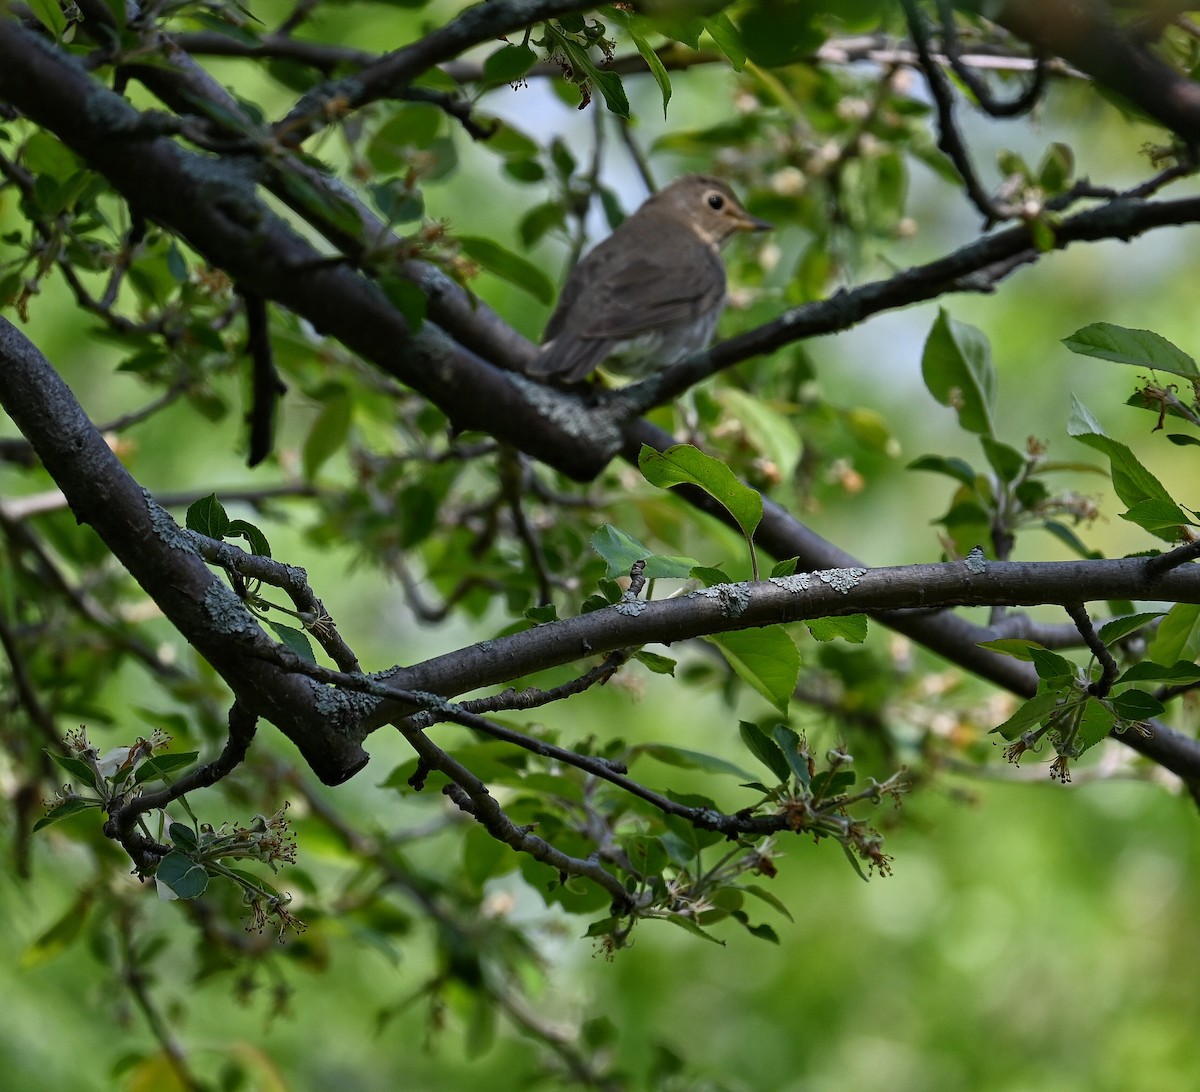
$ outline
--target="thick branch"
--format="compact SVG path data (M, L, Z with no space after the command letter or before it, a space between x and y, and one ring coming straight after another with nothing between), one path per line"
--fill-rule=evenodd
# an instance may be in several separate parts
M1153 580L1147 575L1145 558L1087 561L1041 562L989 562L982 571L960 562L864 569L833 569L757 582L720 585L671 599L652 601L633 600L450 653L379 677L390 685L448 696L582 658L649 643L667 644L719 632L864 612L888 612L911 608L929 612L957 606L1026 606L1124 598L1200 603L1200 566L1184 566Z
M256 717L236 701L228 715L229 732L225 746L217 758L194 768L174 783L160 790L135 795L116 810L105 825L105 834L122 844L133 860L140 874L151 873L163 855L162 848L136 831L135 826L139 816L154 810L165 809L167 805L190 792L209 787L230 774L245 758L256 730Z
M1003 635L945 610L908 609L879 611L868 610L876 619L954 664L1026 698L1034 693L1038 678L1030 665L980 647L979 642ZM764 498L764 515L755 535L755 542L777 558L799 557L801 569L832 568L864 568L860 561L821 537L780 506ZM1157 725L1153 736L1145 737L1131 731L1119 737L1124 744L1192 782L1200 780L1200 743ZM661 449L674 442L670 436L642 421L623 454L634 465L642 442ZM727 523L731 521L728 512L703 491L679 488L675 491L696 507ZM1159 574L1173 566L1160 564L1161 558L1145 559L1143 577L1153 588ZM1178 559L1177 565L1192 559L1183 547L1163 557Z
M11 21L0 21L0 95L56 135L111 181L138 213L178 233L246 290L280 302L446 410L457 427L484 429L578 478L590 479L605 465L619 441L614 428L578 417L577 400L543 386L506 376L452 340L428 320L415 335L373 282L341 263L331 262L269 210L255 192L254 168L236 160L221 161L185 152L120 97L104 88L66 56Z
M355 703L300 676L281 670L269 661L274 646L226 585L216 578L182 530L129 475L46 359L8 322L0 318L0 404L30 441L45 467L63 491L78 521L91 525L112 552L183 635L223 677L246 709L273 722L295 743L317 775L329 784L344 781L364 765L368 757L359 744Z
M322 84L306 94L286 117L275 126L277 133L290 142L299 143L329 123L366 104L395 94L423 72L439 63L456 57L467 48L548 19L591 8L595 4L576 0L490 0L472 7L434 32L344 79Z
M753 356L772 352L795 341L847 330L873 315L959 292L993 292L998 282L1022 265L1030 264L1045 256L1034 244L1029 228L1021 224L982 237L936 260L906 269L889 278L838 291L832 297L796 307L772 321L727 340L634 387L613 393L604 401L640 410L672 402L684 391L716 372ZM1154 228L1200 223L1200 198L1191 197L1157 202L1123 196L1068 217L1054 227L1055 249L1062 250L1074 243L1117 239L1125 242Z
M639 386L603 399L591 409L577 397L496 373L476 352L508 368L520 368L533 350L482 307L472 313L468 300L427 277L424 285L431 290L431 313L450 324L457 344L429 321L415 337L372 282L344 266L328 262L267 210L254 193L253 180L231 166L185 153L171 141L143 134L143 117L41 41L14 24L0 24L0 93L54 132L108 177L139 211L186 237L209 261L227 270L246 289L283 303L437 404L460 427L486 430L575 478L594 478L619 447L621 424L648 406L664 403L720 368L804 338L845 329L874 314L955 291L990 291L1003 275L1041 256L1024 225L985 237L941 259L791 311ZM1127 239L1152 228L1200 220L1200 198L1165 202L1122 199L1068 218L1056 230L1056 246L1107 238Z
M1179 73L1115 21L1111 5L1100 0L1006 0L1001 4L976 2L970 5L1042 52L1060 56L1179 135L1191 146L1200 142L1200 84Z

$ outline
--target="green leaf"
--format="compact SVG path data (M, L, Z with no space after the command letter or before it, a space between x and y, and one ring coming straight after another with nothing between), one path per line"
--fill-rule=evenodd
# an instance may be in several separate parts
M1038 184L1046 194L1053 195L1063 192L1069 184L1073 175L1075 164L1073 150L1067 145L1060 142L1053 142L1047 149L1038 167L1037 176Z
M1190 685L1200 681L1200 665L1186 661L1178 661L1169 666L1147 660L1132 666L1117 679L1114 685L1120 685L1126 683L1151 681L1171 685Z
M173 241L167 249L166 260L168 270L179 285L185 283L190 278L186 259L178 246Z
M780 783L786 783L791 778L792 766L776 742L771 739L756 725L751 722L743 721L738 724L742 740L751 753L771 771Z
M622 924L622 919L614 916L609 916L590 923L583 937L587 938L607 936L615 932ZM585 1039L591 1039L587 1033L593 1029L601 1029L591 1033L599 1038L604 1034L603 1028L612 1026L607 1018L601 1017L588 1021L585 1027ZM613 1035L609 1035L601 1041L606 1042L615 1037L615 1030ZM589 1041L588 1046L595 1045Z
M76 940L87 921L94 899L90 891L82 892L60 917L33 940L21 954L18 965L23 970L29 970L45 964L64 952Z
M927 339L922 358L922 372L927 388L939 402L956 410L961 427L968 431L990 437L994 435L994 418L997 380L987 339L978 328L953 320L944 309L940 310Z
M630 105L620 77L615 71L602 70L593 66L590 75L596 87L600 90L609 111L619 117L626 119L630 118Z
M621 21L639 53L645 62L660 91L665 119L672 91L670 78L662 62L638 26L638 21L629 17L623 12L617 13L624 17Z
M1009 741L1015 740L1028 730L1042 723L1059 705L1058 694L1052 689L1041 690L1020 706L1005 722L990 730L989 734L999 734Z
M978 642L979 647L1026 662L1032 662L1031 649L1044 647L1038 642L1023 638L1005 638L987 641Z
M1006 175L1017 176L1027 181L1032 181L1033 173L1022 156L1011 149L1001 149L997 154L997 164L1001 172Z
M264 533L257 526L242 519L230 520L226 533L226 537L231 538L240 537L245 539L250 548L252 554L269 558L272 556L269 543Z
M546 169L537 159L513 158L504 161L503 167L505 174L519 182L531 184L542 183L546 178ZM524 243L524 234L521 235Z
M1104 454L1109 458L1112 483L1118 496L1131 510L1145 500L1158 501L1165 507L1176 504L1159 480L1145 468L1126 445L1107 436L1099 423L1083 403L1073 395L1071 412L1068 423L1068 434ZM1161 537L1171 540L1176 535L1156 532ZM1164 507L1153 510L1160 516L1168 509ZM1187 522L1181 511L1181 522Z
M859 861L849 846L844 842L839 842L845 856L859 877L865 882L869 882L869 878L863 870Z
M799 783L805 787L809 786L811 775L808 757L802 745L801 737L793 730L784 724L776 724L772 730L771 737L777 745L787 762L792 774Z
M1172 540L1178 537L1180 527L1187 525L1194 525L1194 521L1175 502L1156 499L1148 499L1131 505L1126 512L1121 513L1121 518L1129 521L1158 536Z
M740 33L724 11L719 11L711 16L702 20L704 29L727 58L735 71L741 72L747 58L746 48Z
M67 20L58 0L30 0L29 8L37 18L51 34L56 41L60 40L67 26Z
M626 119L630 118L630 106L619 76L614 71L599 69L587 50L576 41L558 30L549 23L545 23L546 39L552 53L561 53L565 56L574 74L573 79L582 85L588 81L599 90L610 112ZM564 16L560 21L566 26L568 21Z
M537 61L537 54L527 46L508 44L488 56L484 61L483 70L484 81L493 84L517 84Z
M563 182L569 182L577 166L577 162L566 144L561 137L556 136L550 143L550 154L551 162Z
M660 874L667 867L670 858L660 839L644 835L636 835L623 842L623 848L635 874L645 879Z
M640 650L634 654L634 658L654 673L674 677L677 661L670 657Z
M751 6L740 18L741 37L748 57L755 63L764 67L779 67L792 64L813 53L825 40L826 35L817 22L818 13L811 4L789 0Z
M846 792L856 781L856 773L845 769L838 770L830 769L815 774L812 779L812 794L819 799L827 799Z
M221 540L228 532L230 521L223 507L214 493L195 501L186 511L186 528L211 538Z
M525 133L506 122L498 122L487 142L487 147L506 159L518 158L523 159L536 157L541 151L539 144Z
M1008 484L1015 481L1026 468L1026 460L1023 454L1015 448L986 436L981 438L981 444L989 463L1000 479Z
M1040 678L1048 683L1055 684L1075 678L1077 671L1076 665L1068 659L1041 647L1030 646L1029 655Z
M458 241L464 253L487 271L530 294L541 303L550 304L555 296L552 282L540 268L488 238L479 236L459 236Z
M700 770L708 773L729 774L744 779L753 776L735 764L718 757L687 749L665 744L641 744L632 749L631 756L643 754L667 765L679 768Z
M411 165L414 151L428 149L443 130L444 120L442 113L437 107L426 103L408 103L398 107L392 115L374 134L366 144L365 154L370 165L382 175L399 174Z
M298 206L298 212L320 223L327 223L340 232L361 243L366 242L363 238L364 225L357 208L351 201L334 190L317 186L311 181L293 170L282 170L279 176L283 186L290 196L289 205Z
M1099 639L1107 645L1111 645L1163 617L1165 612L1145 612L1122 618L1115 619L1101 626L1098 632Z
M739 912L731 915L736 919L741 922L748 932L757 938L765 940L778 945L780 941L777 933L769 924L761 923L756 925L750 924L745 914Z
M704 930L691 919L674 914L664 919L672 924L685 930L693 935L723 947L726 943Z
M693 559L666 555L658 555L628 534L609 524L603 524L592 536L590 544L607 564L606 576L610 579L629 574L631 568L637 561L646 560L644 574L647 579L689 579L696 563Z
M1089 749L1109 736L1116 724L1116 716L1106 703L1094 697L1088 697L1083 710L1075 736L1075 745L1079 748L1081 753Z
M302 659L312 663L316 663L316 659L310 642L306 634L301 630L273 621L270 617L264 620L274 632L282 644Z
M956 457L945 457L937 455L924 455L909 463L907 469L929 471L946 475L959 481L970 488L974 488L977 476L973 467L963 459Z
M840 418L851 437L870 451L891 456L893 449L898 448L898 443L895 439L885 416L879 412L859 406L838 411Z
M716 567L695 565L690 571L690 577L700 582L706 587L711 587L731 582L730 577L721 569Z
M168 833L175 846L191 850L198 848L199 842L195 831L185 823L173 822L168 825Z
M863 614L850 615L809 620L804 623L810 633L817 641L826 642L839 638L855 644L860 644L865 641L867 633L867 616Z
M1147 657L1159 663L1172 663L1182 660L1195 660L1200 653L1200 605L1180 603L1170 608L1160 624L1147 650Z
M208 886L209 876L206 870L183 853L173 851L161 860L155 873L155 878L182 899L191 899L202 895Z
M699 39L704 29L703 20L693 14L695 9L690 0L668 0L664 3L643 4L642 6L648 13L648 18L663 35L675 41L681 42L693 50L699 50ZM714 4L724 1L714 0Z
M477 824L468 828L462 840L464 874L476 888L480 888L493 877L513 871L517 868L518 860L505 844L499 841Z
M1102 322L1085 326L1061 342L1074 353L1133 366L1163 371L1189 379L1200 379L1200 370L1193 358L1162 336L1150 330L1132 329Z
M91 809L100 807L99 801L86 799L81 797L72 797L53 807L33 825L32 831L36 832L72 816Z
M482 990L470 997L464 1034L465 1044L464 1056L471 1061L477 1060L489 1051L496 1039L497 1007L493 999ZM473 970L468 977L474 978Z
M184 753L153 755L138 765L134 777L134 783L139 785L152 781L162 779L177 771L193 765L199 757L198 751Z
M528 249L533 246L545 236L548 231L565 226L566 210L562 201L548 201L535 206L528 210L519 222L518 231L522 244Z
M1163 715L1165 708L1161 701L1145 691L1133 689L1115 696L1111 699L1112 707L1119 717L1131 721L1140 721Z
M758 885L745 885L740 889L747 894L752 895L767 903L790 921L795 920L784 902L774 895Z
M791 482L802 454L802 445L796 426L784 415L755 395L730 386L715 393L717 400L731 418L740 424L749 442L774 464L782 482Z
M730 512L747 538L751 539L762 517L763 506L762 497L757 491L742 483L724 463L701 452L692 445L680 444L659 452L647 445L642 446L638 460L639 469L651 484L665 489L684 484L696 485L707 492Z
M401 178L393 178L381 183L372 183L367 188L375 206L389 224L402 224L419 220L423 217L425 209L423 194L418 190L412 188Z
M800 655L794 641L782 626L770 626L715 635L708 638L721 649L736 673L782 713L786 714L789 702L798 678L800 666Z
M384 275L380 277L378 282L387 298L401 314L412 332L418 331L425 320L429 299L419 286L411 281L401 277Z
M352 399L348 389L339 384L330 383L313 394L321 402L321 409L309 432L303 447L303 465L306 478L311 480L326 461L343 447L348 435L352 419Z
M72 755L62 755L45 748L44 752L75 781L83 785L92 786L97 778L97 774L88 763L81 759Z
M1044 529L1061 541L1082 558L1093 558L1098 556L1087 547L1071 529L1059 521L1046 519L1041 524Z
M1055 249L1057 237L1055 227L1060 222L1058 218L1044 211L1026 223L1036 249L1046 255Z

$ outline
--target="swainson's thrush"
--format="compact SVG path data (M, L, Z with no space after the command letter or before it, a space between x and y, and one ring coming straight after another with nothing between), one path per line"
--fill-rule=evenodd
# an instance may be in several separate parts
M718 250L735 232L767 230L773 225L749 215L727 184L710 176L688 174L652 196L579 263L571 273L546 328L539 357L529 368L530 376L576 384L600 365L623 376L641 378L709 344L725 304L727 276Z

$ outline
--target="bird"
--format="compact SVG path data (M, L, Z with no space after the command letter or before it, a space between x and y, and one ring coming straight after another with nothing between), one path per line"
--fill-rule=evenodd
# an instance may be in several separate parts
M539 354L526 371L530 377L569 386L579 383L603 363L605 370L633 381L673 364L710 343L726 301L726 274L719 250L735 233L766 231L774 225L750 215L726 183L706 174L691 174L679 178L653 195L579 262L569 276L546 327Z

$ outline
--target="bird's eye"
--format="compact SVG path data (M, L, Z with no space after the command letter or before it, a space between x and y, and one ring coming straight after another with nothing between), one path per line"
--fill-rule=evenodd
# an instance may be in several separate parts
M710 193L707 198L707 202L710 208L714 210L719 210L723 208L725 204L725 199L720 193Z

